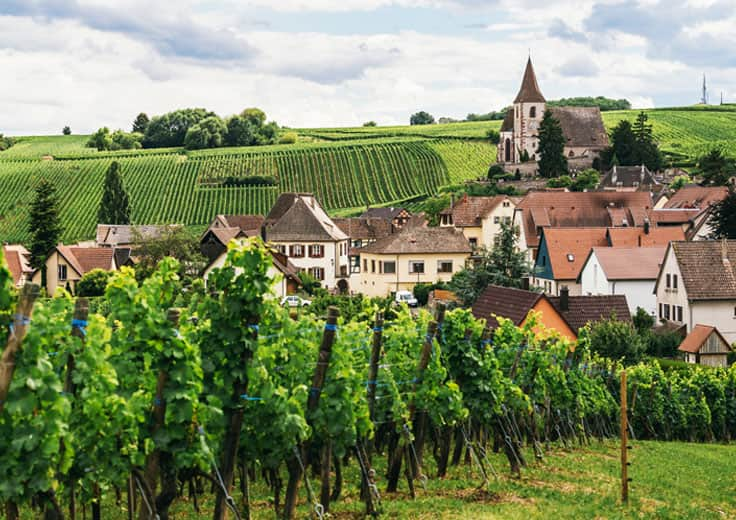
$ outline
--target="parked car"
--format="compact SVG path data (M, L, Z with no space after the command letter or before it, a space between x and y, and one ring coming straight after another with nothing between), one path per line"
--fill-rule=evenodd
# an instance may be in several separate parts
M404 303L411 307L418 307L418 301L410 291L403 290L395 292L395 302L398 304Z
M290 295L285 297L281 301L281 305L291 307L298 307L309 306L312 302L299 296L295 295Z

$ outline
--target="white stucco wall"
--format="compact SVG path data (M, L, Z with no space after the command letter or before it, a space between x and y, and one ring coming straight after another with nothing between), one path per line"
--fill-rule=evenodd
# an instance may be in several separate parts
M595 254L592 253L581 273L581 290L583 295L625 295L631 315L635 314L638 306L644 309L649 313L656 316L657 312L657 299L654 293L655 280L619 280L609 281Z
M285 253L293 265L299 269L307 270L317 267L324 269L324 280L321 281L323 287L330 289L335 288L338 280L341 266L345 267L348 277L350 273L348 252L349 248L349 240L334 242L282 242L272 241L271 244L277 247L282 246L286 248ZM324 257L309 257L309 246L319 244L324 246ZM291 245L300 245L304 247L305 253L303 257L293 257L289 255ZM340 254L340 244L342 244L342 254Z

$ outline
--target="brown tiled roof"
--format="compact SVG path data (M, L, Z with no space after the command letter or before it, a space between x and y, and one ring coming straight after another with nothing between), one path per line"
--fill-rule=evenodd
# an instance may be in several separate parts
M404 211L407 211L402 207L391 207L381 207L369 208L359 217L364 218L378 218L382 219L391 220L397 217Z
M590 254L594 253L600 264L607 280L655 280L659 272L667 247L594 247Z
M284 276L293 280L301 284L298 274L298 270L288 258L287 256L275 250L270 250L272 258L273 264Z
M348 236L338 227L333 222L313 195L309 194L285 193L280 195L271 211L264 221L264 229L266 241L328 241L347 240Z
M629 225L640 222L641 216L636 217L632 212L645 212L650 210L652 206L651 194L644 192L530 192L517 206L517 211L521 211L521 219L528 247L537 247L539 243L538 227L606 227L622 224L611 222L609 208L626 208L630 216Z
M69 249L81 267L83 274L93 269L111 270L113 267L113 258L114 250L111 248L92 248L70 247Z
M511 320L516 326L520 325L541 298L546 298L545 294L525 290L494 285L489 285L478 298L472 308L473 315L478 319L486 319L488 328L495 329L499 324L494 315Z
M333 221L343 232L353 240L377 240L393 233L394 229L391 220L380 218L367 218L359 217L357 218L334 218Z
M671 242L670 246L676 258L680 271L683 284L689 300L736 300L736 240L714 241Z
M728 194L728 187L703 187L696 185L688 185L675 192L664 207L668 209L679 208L695 208L703 210L712 204L719 202L725 198Z
M677 350L690 353L698 353L711 334L715 332L718 336L722 343L728 350L732 350L729 344L725 339L717 328L708 325L696 324L692 331L685 338L679 346Z
M650 227L648 234L643 227L629 227L625 228L621 227L608 229L608 236L609 244L613 247L649 247L660 246L664 247L671 241L678 241L685 240L685 234L681 227L677 226L669 226L665 227Z
M666 209L662 208L651 211L652 222L659 225L670 225L685 224L689 223L700 214L701 210L699 209L687 208L689 209L679 208Z
M532 64L530 57L527 62L520 89L513 103L522 103L531 102L544 103L545 99L540 90Z
M550 109L554 118L558 120L562 129L566 141L565 146L579 147L602 148L607 147L609 143L608 136L603 123L600 111L598 107L551 107Z
M600 187L609 187L616 188L621 182L621 186L630 188L642 185L648 185L659 184L645 165L638 166L615 166L608 170L601 180Z
M505 200L509 199L506 196L501 195L492 197L478 196L466 196L461 199L451 208L446 209L442 213L452 215L453 222L456 227L476 227L481 226L483 218Z
M589 323L615 318L620 321L631 322L631 317L626 298L624 295L605 295L601 296L568 296L569 304L567 312L562 310L560 304L560 297L551 297L549 298L554 307L565 317L570 325L576 332Z
M461 231L453 228L429 227L404 227L400 232L392 234L362 248L360 252L375 254L412 254L435 253L471 253L472 249L468 241Z
M260 230L265 218L261 215L223 215L224 219L228 226L232 228L237 228L246 233L250 237L260 235Z
M587 258L591 248L598 246L604 247L608 245L606 236L607 228L545 228L543 231L553 275L555 280L576 280Z
M2 251L3 256L13 279L14 284L17 285L23 280L24 276L29 278L33 271L28 260L30 254L26 248L20 245L13 245L11 246L3 246Z
M117 245L127 245L134 242L136 233L145 239L150 238L155 238L161 235L162 231L168 227L178 227L175 225L116 225L98 224L97 228L96 241L98 245L116 246Z
M226 228L210 228L206 233L212 233L218 240L222 245L227 245L232 239L237 237L243 233L247 235L241 228L237 227L228 227Z

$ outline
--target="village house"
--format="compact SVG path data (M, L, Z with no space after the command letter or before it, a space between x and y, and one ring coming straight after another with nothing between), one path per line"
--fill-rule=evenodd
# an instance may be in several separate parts
M412 226L407 226L397 233L388 236L364 247L361 253L362 268L359 291L365 295L383 297L400 290L412 290L416 284L449 281L456 272L463 269L473 250L461 231L451 228Z
M349 237L336 225L313 195L309 193L282 193L263 222L262 235L263 240L272 245L290 260L297 269L305 271L321 283L325 288L345 292L350 291L349 280L350 273L349 262Z
M663 208L652 212L658 226L665 225L679 225L684 229L689 240L708 240L712 234L712 228L708 222L713 206L723 200L728 194L728 187L704 187L696 185L689 185L683 187L672 195Z
M575 341L581 329L588 324L607 319L615 319L619 321L631 322L626 297L622 295L604 296L571 296L566 287L562 288L558 297L553 297L539 292L489 285L473 305L472 312L476 318L487 320L487 327L492 330L498 327L497 317L509 319L517 326L524 326L530 312L535 311L538 315L539 323L548 329L555 330L562 336Z
M611 295L620 294L625 295L629 306L629 311L633 316L639 307L643 309L652 316L656 316L657 307L654 292L654 286L666 251L665 247L593 247L584 263L579 276L582 295Z
M547 105L539 87L531 60L528 59L521 86L511 108L507 113L500 130L500 139L497 149L497 162L503 164L506 170L522 169L536 173L536 161L538 160L539 130ZM599 107L549 107L553 117L559 121L565 140L564 152L571 166L579 168L591 167L594 161L609 144L608 135L603 124Z
M649 214L652 208L651 194L645 192L530 192L517 205L514 216L514 224L520 228L519 249L528 251L529 259L533 264L537 256L542 230L547 228L642 227L649 221Z
M182 227L178 225L121 225L97 224L95 244L97 247L124 248L134 246L138 240L153 239L160 237L167 229Z
M4 245L2 248L2 255L12 277L14 286L18 288L22 287L25 283L31 280L34 271L30 264L30 253L23 245Z
M662 185L655 179L653 173L643 164L639 166L625 166L613 165L611 169L601 178L598 189L606 191L660 191Z
M577 333L552 303L547 295L537 292L494 285L489 285L478 298L472 307L472 313L478 319L485 319L488 329L495 330L499 325L497 318L510 319L515 326L524 326L531 311L536 313L540 325L547 329L556 331L562 336L574 342L577 338Z
M503 195L486 197L487 196L471 196L467 195L440 213L440 226L460 228L473 249L484 247L490 249L494 246L500 235L503 224L511 225L513 220L514 212L519 199Z
M732 347L715 327L699 324L698 323L682 342L677 349L683 353L685 362L695 364L714 367L721 367L726 368L728 365L728 354L732 352Z
M670 242L658 274L654 290L657 303L657 315L660 320L684 324L688 333L692 332L697 323L717 328L730 345L736 340L736 250L736 241L719 241Z
M233 239L253 237L261 235L261 227L265 218L261 215L224 215L220 214L215 217L210 225L200 239L200 250L204 256L213 261L226 251L228 243Z
M301 284L298 274L298 270L289 260L285 255L274 249L269 249L272 260L272 265L268 271L268 275L274 280L274 284L273 288L274 296L280 299L297 291ZM205 268L203 275L206 284L212 271L223 267L227 256L227 251L224 251ZM233 239L237 242L243 240L248 237L244 237Z
M46 262L46 288L49 296L53 296L59 288L67 289L72 294L76 294L76 285L83 276L94 269L109 271L117 270L122 265L116 262L116 250L110 247L91 247L67 246L59 243L48 255ZM32 282L41 285L42 269L34 271ZM117 255L125 260L129 258L129 248L123 248L122 252L127 254Z
M390 207L382 207L368 208L364 213L360 215L360 218L371 219L380 219L388 221L397 229L402 227L411 219L412 215L406 208L389 206Z
M362 248L399 230L397 229L391 221L383 218L367 217L358 217L356 218L334 218L333 221L350 239L349 257L351 278L360 274L361 267L360 258L361 248Z

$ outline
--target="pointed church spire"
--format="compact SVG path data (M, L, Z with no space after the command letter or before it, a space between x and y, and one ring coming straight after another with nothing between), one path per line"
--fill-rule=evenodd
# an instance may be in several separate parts
M527 63L520 90L513 103L532 102L544 103L546 101L539 88L534 70L532 64L531 59L529 56Z

